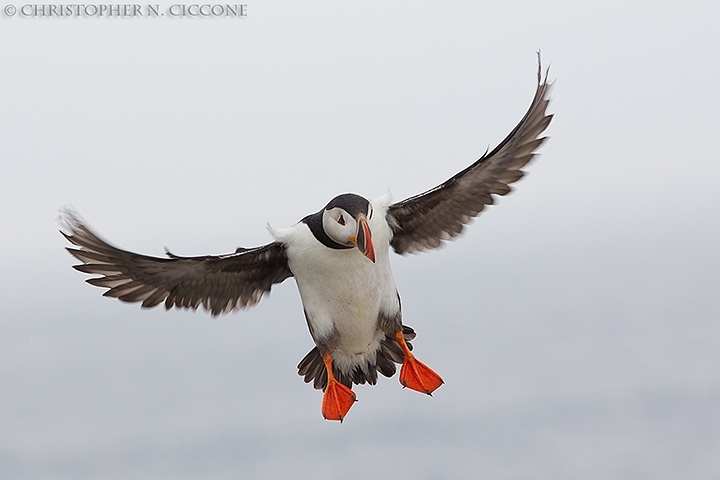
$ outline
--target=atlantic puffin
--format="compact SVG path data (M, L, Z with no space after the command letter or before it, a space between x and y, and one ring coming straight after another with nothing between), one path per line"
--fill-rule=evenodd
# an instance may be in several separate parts
M399 379L402 386L430 395L443 384L442 378L411 353L415 331L403 323L400 300L389 261L390 248L399 255L430 250L459 235L467 224L498 196L507 195L547 137L541 137L554 116L547 113L551 85L542 74L539 61L535 96L527 112L510 134L495 148L459 173L428 191L393 204L389 194L370 200L351 192L334 197L321 209L288 228L267 228L275 241L255 248L239 248L234 253L216 256L182 257L166 251L167 258L150 257L122 250L101 239L78 215L69 210L63 211L61 232L74 247L67 247L68 252L83 263L72 267L83 273L100 275L86 280L89 284L108 289L103 295L127 302L142 302L141 307L150 308L164 303L166 310L175 307L195 310L201 305L213 316L253 306L276 284L293 277L297 283L308 327L316 346L298 363L298 374L324 392L321 410L324 419L342 421L356 400L353 384L376 384L379 373L387 377L395 375L397 364L402 364Z

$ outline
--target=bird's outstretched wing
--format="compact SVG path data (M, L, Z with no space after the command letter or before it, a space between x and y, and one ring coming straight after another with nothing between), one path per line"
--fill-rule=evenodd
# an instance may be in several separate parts
M276 242L250 249L238 249L237 253L218 256L180 257L167 252L168 258L159 258L141 255L119 249L107 243L86 226L75 214L65 211L62 218L65 228L69 233L61 232L71 243L79 248L67 247L68 252L84 263L72 267L82 272L102 276L85 280L92 285L107 288L104 296L114 297L126 302L142 302L142 307L151 308L164 301L166 309L177 307L196 309L201 305L214 316L234 310L249 307L259 302L264 293L269 292L273 284L279 283L293 275L288 267L283 244Z
M487 206L494 203L493 195L505 195L511 191L510 185L523 177L522 168L535 157L535 152L547 137L538 138L550 124L553 114L546 114L551 84L541 76L541 67L539 63L538 70L538 86L533 100L525 116L508 136L491 152L484 155L476 162L435 188L392 205L388 209L387 218L394 234L391 244L396 253L403 254L437 248L442 242L460 234L467 223Z

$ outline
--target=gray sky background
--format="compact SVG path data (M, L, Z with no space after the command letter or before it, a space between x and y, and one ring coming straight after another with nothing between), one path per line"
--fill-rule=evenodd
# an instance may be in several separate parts
M88 478L368 478L639 479L720 478L720 245L718 177L720 3L716 2L375 2L249 2L245 19L0 18L0 312L0 478ZM55 223L59 207L72 204L99 233L120 247L159 256L164 245L179 255L220 254L270 241L264 222L286 227L347 190L374 198L390 188L397 201L432 187L464 168L505 137L524 114L535 90L537 48L556 79L550 140L516 191L485 212L460 240L437 252L393 260L406 322L417 330L416 353L447 381L432 399L400 388L396 377L355 389L360 400L342 425L321 420L321 395L296 376L296 364L312 346L293 281L280 285L254 309L214 320L202 312L149 310L106 299L76 271Z

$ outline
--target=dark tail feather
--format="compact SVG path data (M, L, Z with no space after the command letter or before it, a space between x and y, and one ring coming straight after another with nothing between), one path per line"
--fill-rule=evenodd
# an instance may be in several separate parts
M324 389L327 384L326 368L317 347L315 347L306 355L298 365L298 371L299 375L304 376L304 381L308 383L314 380L314 389Z
M375 385L378 377L377 371L386 377L392 377L396 371L396 364L401 364L404 360L404 354L392 334L386 334L377 353L375 365L367 364L365 370L359 366L348 375L333 368L334 375L338 381L348 387L352 387L352 384L366 384ZM298 374L303 377L306 383L313 382L314 389L324 390L327 385L327 374L325 365L317 347L315 347L304 357L298 365ZM411 327L403 325L403 334L410 351L413 347L410 341L417 336Z

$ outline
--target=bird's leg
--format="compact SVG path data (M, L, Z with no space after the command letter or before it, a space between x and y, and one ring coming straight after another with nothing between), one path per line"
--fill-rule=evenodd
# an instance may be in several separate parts
M430 395L444 383L441 377L435 372L423 363L417 360L411 352L406 343L402 331L395 331L395 339L400 346L405 356L400 373L399 380L402 385L413 390Z
M328 420L338 420L342 422L347 413L357 399L353 391L349 388L336 380L333 373L332 362L332 358L330 354L323 355L323 360L326 367L328 379L322 402L322 413L324 418Z

